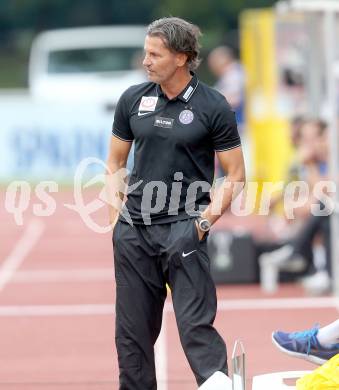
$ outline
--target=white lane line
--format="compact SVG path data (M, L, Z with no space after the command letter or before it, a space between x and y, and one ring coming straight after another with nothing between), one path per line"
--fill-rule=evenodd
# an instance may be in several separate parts
M330 297L315 297L309 298L282 298L260 299L249 299L227 300L218 300L218 311L241 310L258 310L263 309L267 310L284 309L294 309L325 308L333 307L335 308L339 308L339 299Z
M0 306L0 317L29 317L42 316L46 317L55 316L72 316L95 315L111 315L115 314L115 305L111 304L80 304L78 305L34 305L12 306Z
M11 280L11 283L39 283L76 282L109 281L113 283L114 279L114 273L113 268L102 268L100 269L85 269L41 270L27 270L17 271L15 275L14 274Z
M168 379L167 375L168 371L167 358L167 330L166 317L166 313L164 313L163 316L162 326L160 334L155 345L155 361L156 369L158 384L158 390L167 390L167 385Z
M45 227L44 223L38 219L34 219L29 222L27 227L20 239L15 244L14 248L7 258L2 262L0 269L0 292L6 286L29 253L31 251L42 235Z
M231 311L266 310L292 310L332 308L339 309L339 300L336 298L305 298L257 299L220 300L218 303L218 312ZM19 317L42 316L70 316L93 315L115 315L115 304L78 304L76 305L26 305L12 306L6 305L0 306L0 317L10 317L14 316ZM164 312L173 313L173 307L171 303L166 303Z

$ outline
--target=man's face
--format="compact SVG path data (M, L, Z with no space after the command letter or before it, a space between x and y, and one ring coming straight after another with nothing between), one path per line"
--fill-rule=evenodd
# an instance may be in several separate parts
M183 54L173 52L166 48L163 41L160 37L156 36L149 36L147 35L145 39L144 49L145 55L143 62L143 66L145 67L149 80L156 83L161 84L165 83L172 78L176 71L179 67L185 65L185 59L183 62Z

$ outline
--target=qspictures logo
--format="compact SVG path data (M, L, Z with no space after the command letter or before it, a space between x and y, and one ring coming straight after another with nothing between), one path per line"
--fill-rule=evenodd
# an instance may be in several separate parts
M125 205L127 197L136 190L140 197L141 216L146 225L151 224L151 215L162 212L167 207L168 215L177 215L182 208L181 200L184 176L182 172L175 172L173 176L173 182L169 184L162 181L152 181L145 183L141 180L129 185L128 181L130 172L124 168L112 173L104 162L97 158L91 157L84 159L79 163L75 172L73 183L73 203L65 203L61 205L78 214L85 225L94 232L102 234L107 233L111 230L111 225L108 220L108 210L106 223L100 224L93 218L93 214L102 208L110 206L120 213L126 222L133 225L132 217ZM212 200L211 212L215 215L221 215L223 196L226 190L231 194L232 199L229 210L234 216L248 216L253 214L267 216L271 213L273 199L279 197L282 205L282 212L286 219L291 220L296 219L296 210L306 206L310 208L311 214L315 216L329 216L337 207L333 196L336 192L336 184L332 181L319 181L311 188L305 181L294 181L287 184L283 182L263 182L259 192L259 184L255 182L241 183L231 183L224 177L216 180L212 188L208 182L202 181L193 181L185 191L185 202L184 209L187 214L194 217L205 208L197 205L197 192L208 192ZM17 226L25 223L24 213L30 206L35 216L47 218L53 215L57 208L57 203L53 195L59 191L59 184L54 181L42 181L35 186L25 181L13 181L6 187L5 202L5 210L12 215ZM96 198L86 202L84 192L93 185L100 189ZM89 172L93 171L93 165L103 173L90 177ZM32 205L32 193L38 199Z

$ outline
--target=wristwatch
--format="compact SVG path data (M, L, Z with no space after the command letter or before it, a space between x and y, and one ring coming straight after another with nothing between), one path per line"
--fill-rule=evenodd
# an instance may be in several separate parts
M200 216L197 219L199 229L204 232L208 232L210 230L211 226L211 224L208 219L204 218Z

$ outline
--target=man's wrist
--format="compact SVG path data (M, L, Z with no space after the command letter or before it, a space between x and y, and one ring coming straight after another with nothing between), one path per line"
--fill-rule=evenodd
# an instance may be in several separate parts
M208 220L210 222L211 226L213 226L215 222L219 219L221 215L213 214L211 210L211 208L210 206L207 208L202 212L200 214L201 217Z
M197 217L197 222L199 230L205 233L209 231L211 227L211 222L206 218L202 215L201 215Z

